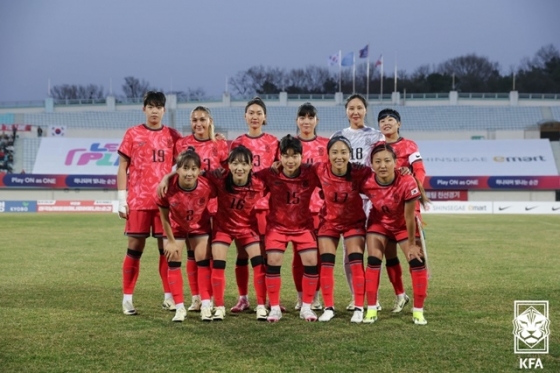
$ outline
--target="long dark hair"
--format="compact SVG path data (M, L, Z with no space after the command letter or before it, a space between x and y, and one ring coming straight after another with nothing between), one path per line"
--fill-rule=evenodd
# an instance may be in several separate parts
M253 156L251 151L247 147L240 145L230 151L227 160L228 164L233 162L236 160L241 162L245 162L252 165L253 160ZM230 170L227 175L225 179L225 188L227 192L232 194L236 193L235 187L235 183L233 181L233 176ZM247 185L251 185L252 170L248 177Z

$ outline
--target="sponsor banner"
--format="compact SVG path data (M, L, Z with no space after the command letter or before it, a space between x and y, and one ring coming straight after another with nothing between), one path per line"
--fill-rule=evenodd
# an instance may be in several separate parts
M432 176L472 176L481 175L504 176L538 176L558 175L555 159L548 139L525 139L521 140L483 140L479 141L465 140L423 141L417 141L426 170L426 174Z
M63 174L116 175L118 170L119 156L117 152L121 139L102 139L51 137L47 137L42 139L34 165L33 174Z
M422 213L475 214L479 213L490 214L556 214L560 215L560 202L505 202L501 201L489 202L479 202L447 201L433 201L427 205L427 209L422 209Z
M424 181L423 187L428 190L435 189L486 190L560 190L560 176L556 175L554 176L473 176L469 177L459 176L427 176Z
M451 201L435 201L428 204L426 208L421 210L424 213L431 213L472 214L492 214L492 202L473 202Z
M113 212L113 208L114 204L112 200L79 201L47 200L39 200L37 203L37 212L77 212Z
M497 214L556 214L560 215L560 202L494 202L494 208L493 212Z
M37 212L37 201L0 201L0 213L9 212L16 213L20 213Z
M1 124L0 127L1 130L4 131L13 131L13 127L15 126L18 132L27 131L31 131L32 125L28 124Z
M39 174L6 174L0 178L0 188L25 188L48 189L116 189L116 175L61 175Z
M427 197L432 201L468 201L468 191L464 190L444 190L440 191L432 190L426 190Z

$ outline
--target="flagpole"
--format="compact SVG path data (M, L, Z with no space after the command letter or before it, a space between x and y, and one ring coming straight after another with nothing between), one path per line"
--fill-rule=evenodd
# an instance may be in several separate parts
M355 54L353 54L353 72L352 70L353 76L353 92L351 93L356 93L355 84L355 75L356 65L356 61Z
M380 79L380 103L382 103L383 99L383 82L384 64L383 55L381 55L381 60Z
M339 50L338 58L339 74L339 92L342 92L341 87L341 50Z
M366 100L369 101L369 80L370 68L369 49L369 42L368 44L368 52L367 59L366 78Z
M394 92L397 92L397 53L395 53L395 62L394 79Z

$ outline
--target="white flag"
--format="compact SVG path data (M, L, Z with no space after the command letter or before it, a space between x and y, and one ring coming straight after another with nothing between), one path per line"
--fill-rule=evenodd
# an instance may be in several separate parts
M65 135L65 126L50 126L50 136L55 137L64 137Z

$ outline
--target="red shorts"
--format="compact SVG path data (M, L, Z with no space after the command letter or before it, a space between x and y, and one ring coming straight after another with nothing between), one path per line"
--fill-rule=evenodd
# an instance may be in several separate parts
M235 240L237 248L245 248L253 244L260 244L260 238L259 234L255 231L248 231L247 233L234 235L221 231L214 231L212 238L212 244L216 243L220 243L228 246Z
M128 218L125 225L125 235L135 237L148 237L151 235L158 238L163 236L163 227L161 222L159 210L130 210Z
M267 224L266 219L268 212L268 210L255 210L255 215L257 220L258 226L258 233L263 236L266 234L266 228Z
M373 223L367 228L367 233L373 233L382 235L386 237L391 240L398 242L404 241L408 239L408 233L406 228L397 230L390 230L386 228L386 227L382 225L377 223ZM419 232L417 228L416 230L415 237L419 238Z
M312 218L313 218L313 222L314 230L317 232L319 230L320 224L320 220L321 220L319 216L319 212L311 212Z
M301 233L293 234L286 234L273 230L268 230L265 236L265 245L266 251L285 251L289 242L292 242L294 252L301 252L307 250L317 249L317 241L314 232L310 231L305 231Z
M344 239L346 239L357 236L361 237L365 237L366 231L365 226L365 222L351 226L342 227L333 225L326 222L320 226L318 233L318 238L324 237L328 238L339 239L340 235L343 235Z

